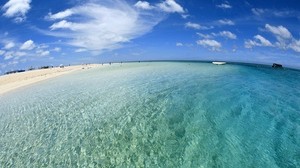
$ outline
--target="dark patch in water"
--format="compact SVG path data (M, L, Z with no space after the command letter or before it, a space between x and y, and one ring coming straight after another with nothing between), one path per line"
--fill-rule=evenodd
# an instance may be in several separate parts
M181 127L179 128L175 131L175 135L179 138L183 138L185 135L185 131L186 133L185 128Z
M78 154L76 155L80 155L81 151L81 147L80 146L76 146L78 147L75 147L75 152Z

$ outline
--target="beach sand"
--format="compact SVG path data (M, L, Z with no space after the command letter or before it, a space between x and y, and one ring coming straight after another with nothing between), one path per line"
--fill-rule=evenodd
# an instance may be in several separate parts
M76 71L88 69L96 67L100 67L102 65L94 64L89 64L87 65L82 65L70 66L62 68L57 67L48 69L41 69L29 71L18 73L0 76L0 94L2 94L11 91L15 89L35 83L41 81L62 75Z

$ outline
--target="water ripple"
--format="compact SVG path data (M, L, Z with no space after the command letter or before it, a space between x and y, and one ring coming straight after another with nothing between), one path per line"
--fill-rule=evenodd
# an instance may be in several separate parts
M73 73L26 87L0 97L0 167L300 167L300 72L287 70L279 71L271 69L236 65L217 66L203 63L164 63L128 63L121 66L113 65L108 67Z

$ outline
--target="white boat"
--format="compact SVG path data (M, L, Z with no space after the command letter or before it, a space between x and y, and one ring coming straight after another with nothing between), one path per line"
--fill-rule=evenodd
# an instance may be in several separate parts
M212 62L213 64L218 65L225 65L227 63L225 62Z

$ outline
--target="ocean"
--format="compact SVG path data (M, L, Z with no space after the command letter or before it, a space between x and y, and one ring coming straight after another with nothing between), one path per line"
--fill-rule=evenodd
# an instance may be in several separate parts
M143 62L139 63L125 63L79 71L47 80L18 89L0 96L0 167L180 167L228 167L232 168L249 167L262 167L266 168L287 167L300 167L300 71L288 69L273 69L269 67L250 65L229 64L218 66L210 63L188 62Z

